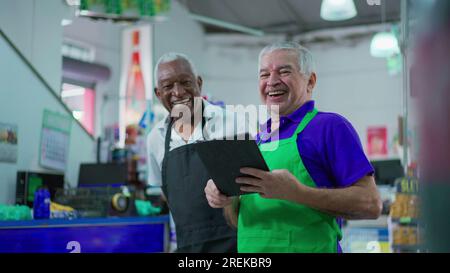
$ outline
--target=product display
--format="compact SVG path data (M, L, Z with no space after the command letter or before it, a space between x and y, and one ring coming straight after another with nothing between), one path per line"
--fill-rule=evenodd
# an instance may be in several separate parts
M51 201L50 206L50 218L53 219L74 219L79 217L79 212L75 210L71 207L62 205Z
M416 195L409 194L397 193L395 202L392 204L391 209L391 217L394 219L404 218L408 218L417 219L418 217L418 196Z
M0 221L21 220L30 220L32 219L32 215L31 210L28 206L22 205L4 205L0 204Z
M423 252L423 242L422 238L423 230L420 226L419 221L420 210L419 212L418 180L413 173L413 169L409 169L406 177L398 179L395 184L396 190L395 200L390 209L389 226L389 231L391 239L391 245L392 251L397 253L408 252Z

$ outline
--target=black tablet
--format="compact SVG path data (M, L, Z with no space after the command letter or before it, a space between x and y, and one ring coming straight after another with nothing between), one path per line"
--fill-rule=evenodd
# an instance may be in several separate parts
M250 167L268 171L270 171L260 152L255 140L247 138L244 140L235 140L238 139L235 135L234 140L214 140L197 143L197 150L200 158L206 168L220 191L227 196L235 196L248 193L250 192L242 192L240 189L241 184L237 184L235 181L237 177L248 176L241 173L239 168Z

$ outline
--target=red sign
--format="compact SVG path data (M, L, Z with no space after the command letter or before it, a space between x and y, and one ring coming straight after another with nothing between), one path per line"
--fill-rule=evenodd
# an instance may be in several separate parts
M381 126L377 127L368 127L367 132L367 148L368 156L386 156L388 155L387 144L387 128L384 126Z

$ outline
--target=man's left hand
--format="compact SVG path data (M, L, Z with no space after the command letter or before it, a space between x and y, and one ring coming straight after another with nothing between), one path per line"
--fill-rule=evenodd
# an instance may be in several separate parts
M235 182L243 185L239 188L245 192L250 192L259 193L262 197L267 198L291 200L293 196L301 190L301 187L306 187L298 181L295 176L291 174L288 170L275 170L271 172L261 170L253 168L240 168L241 173L249 175L254 177L238 177Z

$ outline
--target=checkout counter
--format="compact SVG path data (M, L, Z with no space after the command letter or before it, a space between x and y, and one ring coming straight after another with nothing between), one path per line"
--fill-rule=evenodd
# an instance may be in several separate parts
M168 249L169 215L147 217L119 217L64 219L28 220L24 221L0 221L0 253L115 253L145 253L164 252Z
M32 172L18 172L17 181L16 204L28 209L33 207L33 194L38 187L45 186L50 190L51 201L74 208L77 213L76 217L51 217L47 219L36 219L24 218L0 221L0 253L145 253L164 252L168 251L170 219L167 211L162 211L144 214L136 208L133 196L125 198L120 187L114 187L113 183L126 181L129 177L129 172L125 164L81 164L78 188L63 189L64 179L63 175L54 175ZM117 194L121 197L116 199Z

